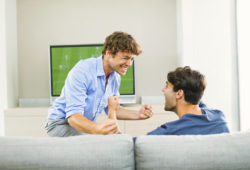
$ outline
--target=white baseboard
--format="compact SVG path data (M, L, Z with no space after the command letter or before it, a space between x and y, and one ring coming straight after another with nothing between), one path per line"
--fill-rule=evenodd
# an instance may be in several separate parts
M50 99L46 98L23 98L19 99L19 106L22 107L46 107L50 106Z
M141 104L164 104L165 102L164 96L141 96Z

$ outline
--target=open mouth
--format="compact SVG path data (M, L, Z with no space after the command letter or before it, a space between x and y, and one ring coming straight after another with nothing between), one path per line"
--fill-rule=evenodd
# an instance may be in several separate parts
M124 75L125 74L128 68L127 66L121 66L120 69L121 67L121 71Z

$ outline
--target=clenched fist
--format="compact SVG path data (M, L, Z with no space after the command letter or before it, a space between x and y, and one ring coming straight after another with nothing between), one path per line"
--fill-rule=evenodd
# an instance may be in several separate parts
M116 96L110 96L108 99L108 108L110 109L117 110L118 109L120 105L120 101L118 97Z

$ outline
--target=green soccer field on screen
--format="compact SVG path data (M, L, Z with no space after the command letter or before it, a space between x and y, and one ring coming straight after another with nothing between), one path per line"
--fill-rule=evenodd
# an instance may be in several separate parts
M102 55L103 44L98 44L94 45L74 45L54 46L50 46L50 58L51 64L50 62L51 70L51 92L52 96L59 96L64 85L65 81L66 78L69 72L75 65L79 60L85 59L93 57L96 58ZM135 94L134 89L134 63L127 71L127 72L125 76L121 76L121 83L120 87L119 92L122 95L133 95Z

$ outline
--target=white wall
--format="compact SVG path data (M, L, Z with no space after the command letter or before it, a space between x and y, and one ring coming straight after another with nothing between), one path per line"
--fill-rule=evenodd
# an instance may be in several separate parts
M161 90L165 81L167 72L175 68L177 64L176 55L176 11L175 0L129 0L125 1L119 0L107 0L103 1L97 0L34 0L19 0L17 5L18 13L18 55L19 59L18 63L19 67L19 94L20 98L49 98L49 63L48 48L50 44L83 44L104 43L105 37L113 32L119 30L125 31L133 35L142 48L143 52L136 60L135 76L136 78L136 92L137 96L153 96L162 95Z
M7 106L6 97L7 99L6 91L7 87L6 82L6 45L5 38L6 40L5 33L5 0L0 0L0 39L0 61L1 59L0 66L0 76L2 80L1 82L0 80L0 136L3 136L4 134L4 117L3 111L6 107Z
M0 66L0 75L1 79L0 86L0 135L4 135L4 109L17 106L18 97L18 93L17 70L17 41L16 10L16 0L0 0L0 55L1 59Z
M237 3L237 20L238 28L237 26L238 38L238 47L239 69L240 91L240 114L241 130L243 130L250 129L250 122L249 124L250 116L249 107L250 85L249 72L250 58L249 60L250 54L250 50L249 52L250 47L249 43L250 37L250 32L249 34L250 26L249 19L250 13L249 8L250 10L250 1L248 0L238 0Z
M0 66L0 75L2 80L0 84L0 135L3 135L3 109L16 105L18 95L22 98L49 98L49 89L48 44L102 43L107 35L116 30L124 30L134 35L143 49L143 54L136 59L137 96L145 95L154 96L161 95L160 89L164 84L167 72L174 69L178 65L189 65L205 74L209 82L203 99L209 106L223 110L232 130L239 130L237 75L234 29L234 0L176 0L156 0L118 1L108 0L104 1L70 0L19 0L17 6L18 25L16 25L16 0L0 0L0 55L1 59ZM249 121L247 104L249 81L247 81L247 74L243 74L249 64L247 46L241 46L244 38L249 40L249 24L238 28L240 66L241 80L241 115L242 129L246 128ZM238 19L239 26L247 21L249 14L247 13L248 9L245 4L241 4L242 12L237 14L244 19ZM16 26L18 30L18 67L17 67ZM17 69L19 73L19 81L17 81ZM176 25L176 9L177 11L177 28ZM248 0L238 0L242 3ZM178 34L178 42L175 41Z
M5 19L6 25L6 42L7 72L7 87L8 107L16 107L18 104L18 74L17 72L18 68L17 63L18 65L17 48L17 11L16 0L6 0L6 12L5 10L6 16L6 21Z
M178 29L178 51L180 66L189 65L194 69L198 70L205 75L208 83L207 88L203 97L203 101L210 107L222 110L225 114L226 118L229 123L230 128L234 131L239 129L238 95L237 76L237 61L235 45L235 26L234 9L235 5L233 0L178 0L177 3Z

